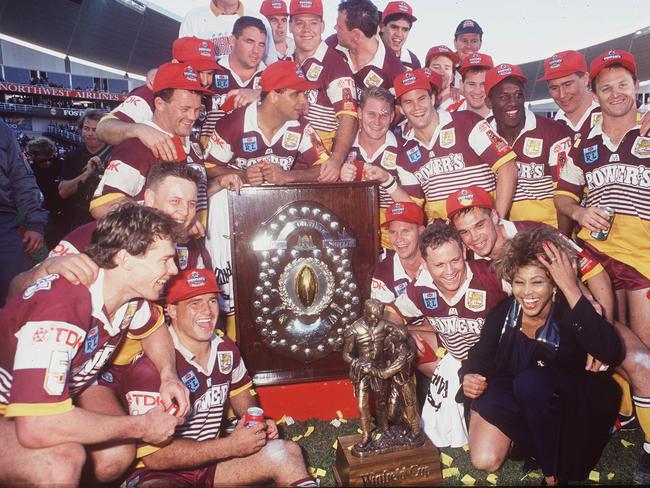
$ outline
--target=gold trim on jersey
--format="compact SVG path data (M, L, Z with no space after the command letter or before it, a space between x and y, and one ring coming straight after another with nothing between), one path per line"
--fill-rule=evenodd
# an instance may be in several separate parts
M69 398L63 401L54 403L37 403L33 404L29 403L14 403L7 405L4 411L4 417L15 417L28 416L33 417L55 415L70 412L73 408L72 399Z
M252 388L253 384L251 380L250 382L243 386L234 390L229 391L229 397L231 398L247 390Z
M120 193L114 192L116 193L109 193L93 199L90 203L90 211L102 205L122 198L126 198L126 195L124 193Z

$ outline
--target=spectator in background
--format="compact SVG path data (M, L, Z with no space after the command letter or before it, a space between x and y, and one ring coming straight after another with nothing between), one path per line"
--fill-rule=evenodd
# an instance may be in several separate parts
M36 181L43 198L42 205L49 213L48 223L45 229L45 241L49 249L53 248L68 231L62 223L62 200L59 195L58 188L58 182L62 164L61 160L56 157L56 146L53 141L46 137L39 137L30 141L27 145L27 152Z
M34 177L28 165L22 160L20 150L12 131L4 122L0 122L0 307L4 305L9 283L14 276L30 268L25 252L30 253L42 248L44 231L47 220L47 213L40 204L40 193ZM18 220L17 215L19 211L23 214L25 231L22 241L18 229Z
M63 210L63 220L66 227L64 234L79 226L92 220L89 210L90 201L103 173L103 166L102 157L107 155L109 147L97 138L95 131L103 113L96 109L89 109L84 112L78 123L84 145L69 154L64 161L60 174L58 189L59 196L64 199Z

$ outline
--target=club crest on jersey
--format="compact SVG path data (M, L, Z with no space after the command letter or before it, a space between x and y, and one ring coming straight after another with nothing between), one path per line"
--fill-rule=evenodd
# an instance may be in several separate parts
M455 136L455 128L446 129L441 131L439 136L440 146L443 148L449 148L455 145L456 141Z
M465 307L469 310L475 312L480 312L486 310L486 297L487 293L483 290L479 290L468 288L468 289L465 295Z
M650 137L642 137L640 136L636 138L633 146L632 153L635 156L641 158L646 158L650 157Z
M256 136L251 136L249 137L244 137L242 140L242 148L244 152L254 152L258 150L258 144Z
M319 64L315 63L313 63L307 71L306 75L305 75L308 80L311 81L317 81L323 69L323 66Z
M543 144L543 140L539 138L526 137L525 139L523 152L527 157L534 158L540 157L542 154Z
M282 143L282 147L288 150L293 151L297 149L299 145L300 139L300 135L294 132L288 131L283 135Z
M601 123L602 119L602 113L599 112L591 114L590 126L592 127L596 125Z
M233 366L233 355L232 351L218 351L217 354L219 371L224 374L230 374L232 370Z
M363 81L364 86L368 88L380 86L384 81L382 77L378 75L374 70L370 70L365 77Z
M188 247L176 245L176 253L178 264L180 270L185 270L188 265L189 255L189 251Z
M39 279L24 290L22 297L25 301L30 298L38 291L43 290L48 290L51 288L52 282L59 278L59 274L52 274Z
M419 146L415 146L407 151L406 154L410 163L415 163L421 159L421 152Z
M124 329L128 328L137 310L138 306L138 302L129 302L121 323L120 325L120 329Z
M439 305L438 300L438 296L437 292L426 292L422 294L422 297L425 307L430 310L436 310Z
M193 370L190 370L182 375L181 379L182 381L190 391L192 393L196 392L199 389L200 385L199 381L195 374Z
M583 153L585 164L592 164L598 161L599 157L598 145L593 145L583 149Z
M405 292L408 286L408 282L404 282L396 285L395 285L394 289L396 297L400 296L401 295Z
M389 151L385 151L380 162L380 165L387 170L391 170L396 168L397 164L396 165L397 155L394 153Z
M215 86L220 89L225 89L229 88L229 80L228 75L221 75L215 74L214 77Z
M97 349L99 341L99 329L97 325L91 328L86 337L84 343L84 354L91 354Z

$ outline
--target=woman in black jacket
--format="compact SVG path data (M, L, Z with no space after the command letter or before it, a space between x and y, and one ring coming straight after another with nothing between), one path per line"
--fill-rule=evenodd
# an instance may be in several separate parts
M596 312L579 288L573 263L574 255L555 231L548 229L534 229L519 233L506 244L494 264L496 272L512 285L513 296L500 304L488 316L479 341L470 352L460 371L464 396L473 399L469 432L471 460L475 468L496 471L506 459L514 442L520 451L535 459L543 471L545 484L556 484L560 481L585 479L599 458L617 414L620 391L608 372L592 372L584 368L589 355L612 367L623 361L624 350L614 327Z

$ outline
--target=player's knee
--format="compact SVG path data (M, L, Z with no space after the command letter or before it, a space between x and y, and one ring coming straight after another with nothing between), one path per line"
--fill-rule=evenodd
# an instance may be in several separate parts
M135 457L135 446L131 445L124 445L99 454L93 455L94 469L95 478L102 483L113 481L119 478L129 467L132 463Z
M490 450L475 449L470 451L471 464L477 469L491 473L496 471L500 468L504 461L500 456Z
M280 469L286 468L287 464L304 463L302 451L299 445L292 441L276 439L268 442L264 449L264 455L270 465Z
M79 444L64 444L48 450L41 460L43 468L40 473L33 472L34 475L43 477L43 483L50 485L78 485L80 478L82 469L86 460L86 452L83 446Z
M624 367L632 385L638 387L644 387L650 384L650 354L646 351L632 351L625 359Z

